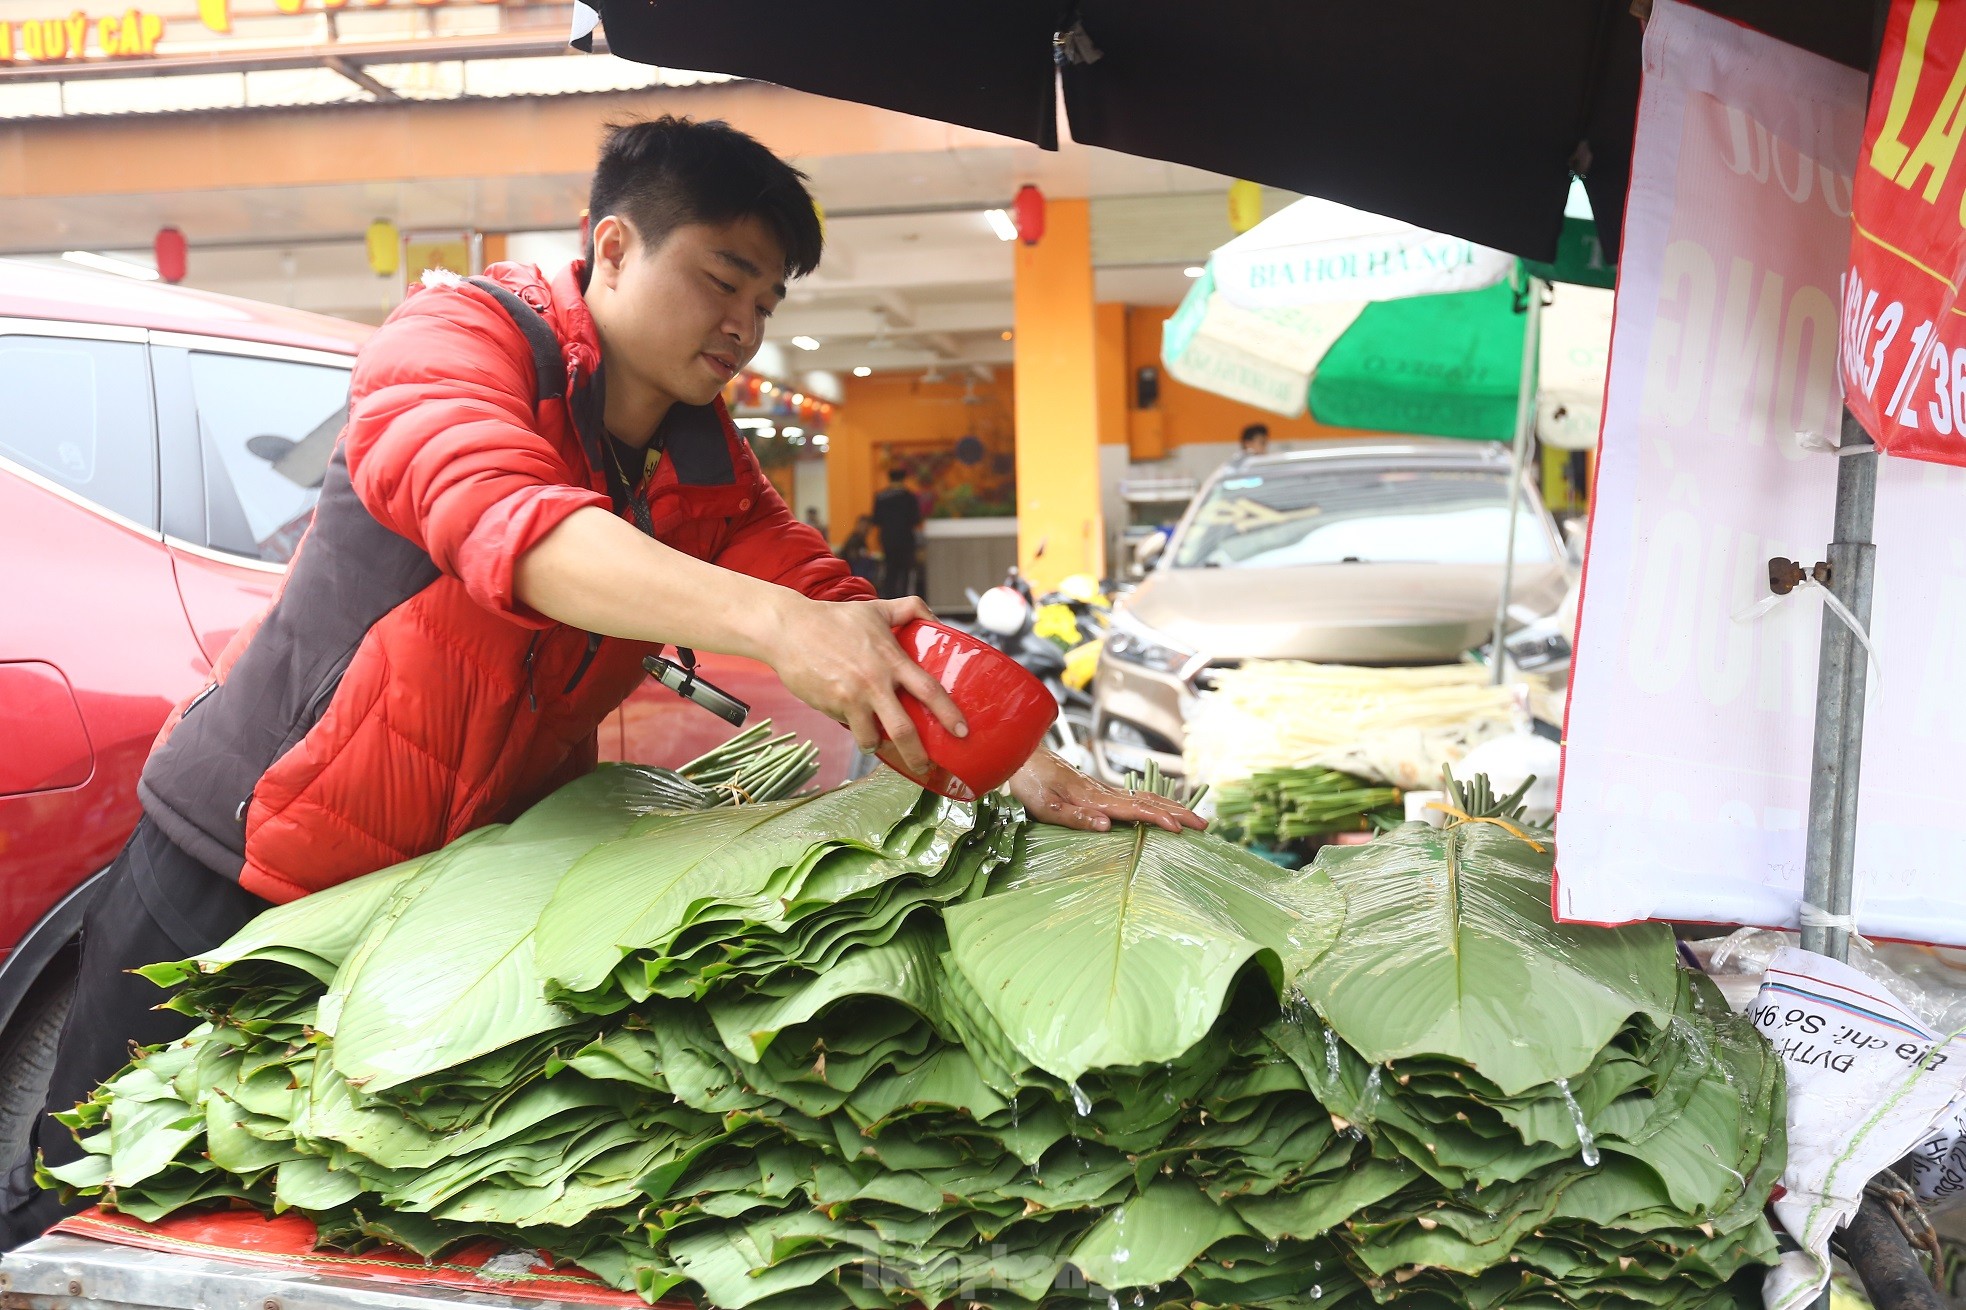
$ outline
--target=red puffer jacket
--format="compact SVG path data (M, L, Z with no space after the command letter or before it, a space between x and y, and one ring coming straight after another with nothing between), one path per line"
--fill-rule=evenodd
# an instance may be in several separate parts
M353 376L349 422L326 476L314 521L272 606L222 653L214 681L167 722L138 786L147 813L179 845L260 896L280 903L433 850L473 829L511 816L596 763L596 727L642 679L646 644L590 637L528 610L513 594L517 559L574 511L613 504L580 436L600 432L595 372L601 353L576 266L548 281L535 268L503 264L489 274L541 314L559 340L565 387L541 387L527 335L489 291L462 282L415 291L363 348ZM813 529L795 520L718 403L673 409L656 438L663 456L640 487L656 538L685 553L829 601L872 597Z

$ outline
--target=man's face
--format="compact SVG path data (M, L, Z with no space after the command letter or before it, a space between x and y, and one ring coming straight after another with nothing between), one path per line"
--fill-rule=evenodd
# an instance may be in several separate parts
M1256 435L1244 439L1242 443L1243 454L1257 456L1268 454L1269 440L1268 435Z
M785 253L766 223L751 216L724 225L682 225L653 247L619 217L607 217L595 226L595 259L587 299L601 334L610 375L653 389L670 400L693 405L707 404L758 351L769 315L784 296Z

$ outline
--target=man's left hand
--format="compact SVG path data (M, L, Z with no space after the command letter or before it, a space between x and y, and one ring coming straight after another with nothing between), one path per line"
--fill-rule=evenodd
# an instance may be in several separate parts
M1108 831L1115 822L1151 824L1176 833L1184 828L1203 829L1206 823L1189 809L1169 799L1146 792L1130 792L1115 788L1078 772L1054 752L1042 748L1010 779L1009 790L1035 820L1088 831Z

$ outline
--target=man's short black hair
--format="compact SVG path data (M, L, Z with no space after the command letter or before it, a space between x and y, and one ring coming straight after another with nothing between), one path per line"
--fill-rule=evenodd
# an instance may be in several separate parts
M905 482L908 475L906 468L896 466L890 468L888 476L890 483L898 484Z
M1258 439L1266 439L1271 435L1268 426L1262 423L1252 423L1243 428L1240 435L1240 443L1247 444Z
M754 216L766 223L786 252L786 277L805 276L820 263L823 241L820 222L803 173L784 162L757 140L720 120L698 121L666 115L657 119L612 126L604 142L591 185L589 215L592 226L611 215L625 219L653 247L677 228L690 223L720 224Z

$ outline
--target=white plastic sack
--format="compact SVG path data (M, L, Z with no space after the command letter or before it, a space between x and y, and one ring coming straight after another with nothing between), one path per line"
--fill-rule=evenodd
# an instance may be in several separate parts
M1930 1213L1938 1213L1953 1207L1966 1195L1966 1107L1954 1107L1910 1154L1909 1161L1912 1171L1911 1183L1915 1193Z
M1957 1117L1966 1098L1966 1041L1936 1033L1882 983L1829 958L1786 947L1771 959L1751 1017L1782 1057L1788 1079L1788 1165L1781 1182L1786 1192L1771 1205L1777 1220L1802 1249L1785 1253L1763 1281L1767 1310L1794 1310L1811 1302L1829 1282L1829 1237L1855 1214L1868 1179L1935 1135L1954 1134L1942 1157L1948 1162L1957 1148Z
M1506 796L1527 779L1536 778L1523 800L1529 821L1545 825L1553 820L1556 808L1561 752L1560 744L1532 732L1518 732L1488 740L1470 750L1454 768L1455 775L1464 781L1485 773L1495 794Z

